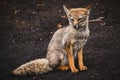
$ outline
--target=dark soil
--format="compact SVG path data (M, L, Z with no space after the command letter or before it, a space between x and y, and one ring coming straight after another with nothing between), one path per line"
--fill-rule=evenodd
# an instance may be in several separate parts
M0 80L120 80L119 75L120 77L120 22L120 5L119 0L0 0ZM63 10L62 6L63 4L67 6L68 7L84 7L91 3L95 4L91 12L90 19L94 19L100 17L104 17L103 22L98 22L90 23L89 27L91 31L91 35L84 49L84 61L87 66L89 69L86 71L81 71L77 73L74 74L69 71L59 71L55 70L43 75L24 76L20 77L21 76L15 76L11 75L11 72L20 65L29 61L39 58L45 57L47 49L48 44L53 34L58 28L58 24L60 24L64 26L68 24L68 20L64 17L65 13Z

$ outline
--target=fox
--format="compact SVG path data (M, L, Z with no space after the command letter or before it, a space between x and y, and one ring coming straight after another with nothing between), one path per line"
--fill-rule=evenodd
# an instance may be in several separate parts
M83 56L83 48L87 41L90 33L89 26L89 17L92 6L93 5L88 5L87 7L81 8L72 8L68 9L64 4L63 7L63 8L65 12L69 22L69 25L65 27L58 29L53 35L52 39L51 39L47 49L47 53L45 58L37 59L31 61L24 64L20 66L12 72L15 75L19 75L36 74L42 74L46 73L55 69L62 70L69 70L69 68L72 73L77 73L79 70L82 71L89 69L84 65ZM75 60L76 56L78 59L78 63L79 69L76 68L75 64Z

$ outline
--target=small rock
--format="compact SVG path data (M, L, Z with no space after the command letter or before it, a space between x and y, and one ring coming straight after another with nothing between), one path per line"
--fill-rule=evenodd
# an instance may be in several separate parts
M14 14L18 14L16 13L20 12L20 10L16 10L15 9Z
M66 19L67 17L68 16L65 15L61 16L61 18Z
M41 41L44 39L42 38L38 39Z
M58 23L57 28L61 28L62 27L61 23Z
M39 29L40 28L36 28L37 32Z
M62 12L62 10L59 10L59 12Z
M13 39L12 41L13 45L15 42Z
M36 79L36 75L35 77L32 78L35 79Z
M99 24L102 26L106 25L106 23L104 22Z
M91 73L87 73L88 77L90 74Z
M100 4L98 3L95 4L96 6Z
M32 14L35 14L35 11L33 11Z
M38 52L39 55L43 53Z
M41 7L45 6L45 4L41 3L37 3L36 6Z
M32 32L33 28L33 27L31 27L30 29Z
M89 76L92 78L96 77L92 75L93 76Z
M23 24L27 22L23 21L22 21Z

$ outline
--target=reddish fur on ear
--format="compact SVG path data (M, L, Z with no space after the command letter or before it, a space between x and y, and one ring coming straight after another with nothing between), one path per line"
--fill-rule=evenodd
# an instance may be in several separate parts
M91 4L87 6L86 9L88 9L88 10L92 8L93 6L93 4Z

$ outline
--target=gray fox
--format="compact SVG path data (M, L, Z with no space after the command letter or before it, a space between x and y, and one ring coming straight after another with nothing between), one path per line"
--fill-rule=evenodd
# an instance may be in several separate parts
M51 71L55 69L63 70L67 70L69 69L74 73L78 72L78 70L75 66L75 62L74 60L78 54L78 61L79 69L81 70L85 70L88 68L84 65L83 60L83 53L82 55L83 48L87 41L87 39L89 36L89 26L88 28L89 21L89 17L90 11L92 6L90 5L85 8L74 8L68 9L63 5L64 10L67 16L69 21L69 25L66 27L61 28L56 31L53 36L48 46L46 57L47 58L38 59L31 61L22 65L13 71L13 74L16 75L21 75L34 74L32 73L39 74L39 73L41 74L45 73L49 71Z

